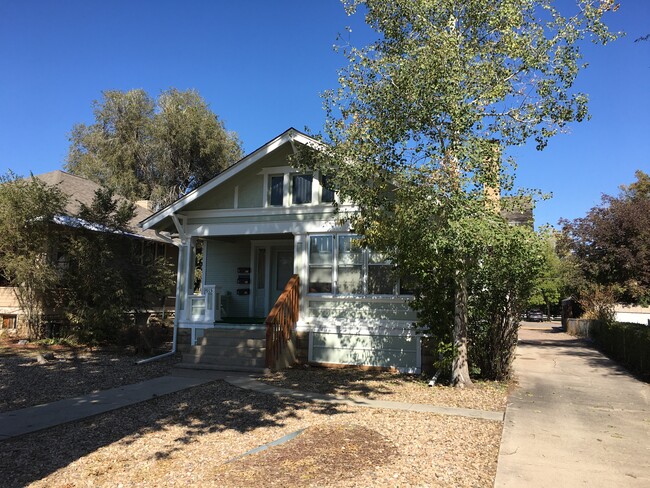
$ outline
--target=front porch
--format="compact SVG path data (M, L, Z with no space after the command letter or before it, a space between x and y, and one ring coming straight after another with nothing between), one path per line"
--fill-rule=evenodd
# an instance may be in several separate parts
M294 238L283 235L254 238L246 236L215 237L191 240L185 253L187 262L196 264L179 281L185 290L197 288L196 292L184 296L179 290L179 323L177 343L183 354L184 367L227 370L258 371L285 367L295 363L295 330L299 315L300 280L294 273ZM197 266L200 262L200 276L197 280Z
M280 235L211 237L190 239L184 254L188 266L179 267L186 270L184 277L179 275L179 332L183 339L180 343L187 346L196 346L207 330L218 328L251 328L262 326L278 298L283 292L291 276L295 273L294 252L294 235Z

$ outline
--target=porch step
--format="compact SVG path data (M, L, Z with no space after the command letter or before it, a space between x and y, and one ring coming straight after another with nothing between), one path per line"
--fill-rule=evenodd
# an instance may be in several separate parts
M230 347L228 348L264 348L266 343L265 339L238 337L208 336L204 336L199 339L196 347L203 346Z
M223 328L220 327L216 328L205 329L203 337L232 338L261 339L266 339L266 329L257 327L253 328L245 328L241 327Z
M239 366L263 368L265 365L265 357L232 357L225 355L195 354L191 353L183 354L182 362L185 364L209 364L223 366Z
M222 344L224 343L215 344L211 343L190 347L189 354L199 356L215 356L231 358L243 357L250 358L264 358L266 353L265 341L250 340L243 344Z
M226 371L263 372L266 365L266 350L265 329L243 327L220 327L212 329L206 329L203 336L199 339L198 344L189 348L187 352L183 353L182 368L208 369Z

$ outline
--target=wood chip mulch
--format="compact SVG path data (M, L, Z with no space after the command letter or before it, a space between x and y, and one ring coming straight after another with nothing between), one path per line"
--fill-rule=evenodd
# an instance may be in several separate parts
M341 405L323 405L242 390L217 381L91 418L0 442L0 478L2 486L65 487L105 486L140 487L176 486L229 487L247 486L238 476L249 477L252 486L313 486L360 487L390 486L488 487L493 485L502 426L499 422L414 412L373 409ZM301 429L306 429L301 435L283 444L228 462L254 449Z
M489 487L493 485L502 427L501 422L424 413L316 403L243 390L218 380L214 382L86 419L0 442L0 485L4 487L75 487L98 486L147 487L172 486L231 487L249 486L317 487L429 486L450 487ZM0 412L128 384L169 373L175 359L134 366L135 357L115 353L61 348L0 348ZM478 384L476 388L461 390L445 387L428 387L422 379L392 373L346 369L300 368L270 375L262 380L286 388L367 398L497 410L504 408L506 385L496 383ZM303 433L284 443L253 454L246 453L302 429ZM38 352L53 352L55 357L40 365L33 359Z
M505 411L508 389L508 382L495 382L475 381L472 388L459 389L438 384L432 387L428 386L429 378L386 371L368 370L357 368L344 368L334 369L300 366L260 377L260 381L280 387L324 394L329 394L377 400L432 404L438 406L466 408L493 411Z
M0 412L4 412L19 409L134 383L169 374L172 367L179 359L171 357L141 365L135 365L136 361L143 358L131 354L58 346L37 346L33 344L19 345L12 341L0 341ZM48 358L42 365L36 360L39 353Z

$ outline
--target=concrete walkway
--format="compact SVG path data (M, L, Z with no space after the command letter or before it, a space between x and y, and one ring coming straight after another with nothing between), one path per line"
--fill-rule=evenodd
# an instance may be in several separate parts
M261 393L310 401L337 404L342 404L372 408L415 411L477 418L495 421L503 421L503 412L496 412L420 404L373 400L355 399L346 397L303 392L271 386L256 380L250 374L219 371L199 370L201 371L175 369L172 375L95 393L4 413L0 413L0 441L70 422L79 420L137 403L216 380L223 380L237 387Z
M519 385L510 397L505 419L503 436L499 456L495 487L650 487L650 385L637 380L586 342L568 335L547 323L540 326L525 324L520 331L518 348L514 366Z
M427 404L409 403L379 400L374 400L305 392L271 386L246 376L226 377L226 381L233 385L241 388L282 397L289 397L309 401L365 407L369 408L399 410L422 412L482 419L501 422L504 418L504 412L489 411L451 407L444 407Z
M165 376L138 383L77 397L8 412L0 413L0 441L9 438L41 430L65 423L79 420L96 415L202 384L211 381L211 378L194 378Z

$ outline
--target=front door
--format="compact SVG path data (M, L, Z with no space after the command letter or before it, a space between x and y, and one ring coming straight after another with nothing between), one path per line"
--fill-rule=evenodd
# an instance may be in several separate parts
M294 265L293 261L294 255L293 249L274 249L272 253L273 258L271 276L273 281L270 288L269 305L269 312L283 291L287 283L293 274Z
M270 246L256 246L254 254L254 289L253 312L256 317L264 317L268 314L287 284L293 273L293 262L294 254L293 247L268 245Z

